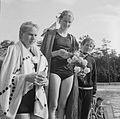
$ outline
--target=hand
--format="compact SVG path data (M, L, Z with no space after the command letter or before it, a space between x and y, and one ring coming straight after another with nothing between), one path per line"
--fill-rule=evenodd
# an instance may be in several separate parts
M77 75L78 76L83 79L86 75L85 73L78 72Z
M46 78L46 74L42 72L41 71L38 75L37 72L33 73L31 73L26 75L25 78L26 81L33 83L37 85L48 85L48 79Z
M25 76L25 80L29 82L34 83L35 81L36 75L37 77L37 72L33 72L35 73L26 74Z
M63 58L66 59L68 59L71 55L72 54L68 52L64 49L60 49L58 52L58 55Z
M47 73L45 71L41 71L41 72L37 74L35 82L35 84L39 85L43 85L47 86L48 84Z
M46 78L40 78L39 80L35 80L35 82L33 82L37 85L43 86L47 86L49 83L48 79Z

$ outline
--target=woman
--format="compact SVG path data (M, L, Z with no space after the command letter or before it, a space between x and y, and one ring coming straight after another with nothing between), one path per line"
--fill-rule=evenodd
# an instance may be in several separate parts
M94 46L94 42L91 38L87 37L82 41L81 46L81 53L82 53L84 57L87 61L88 62L87 67L90 68L90 72L85 75L84 77L80 75L82 74L78 73L77 75L79 88L79 114L78 112L79 116L79 119L87 119L88 115L92 100L93 95L96 93L97 87L96 89L97 76L96 72L97 72L96 68L96 64L94 58L90 55L92 51L93 50L95 45Z
M77 49L78 45L75 38L70 34L69 35L68 30L72 23L74 19L72 12L68 10L64 10L60 15L59 18L59 22L60 26L58 29L46 31L48 32L45 34L41 48L41 50L46 57L48 61L49 65L49 71L50 75L49 76L49 89L48 93L49 111L49 119L54 119L56 118L55 114L56 115L58 119L63 119L65 114L65 108L67 100L72 88L73 84L73 68L69 68L67 64L68 64L67 59L71 56L72 52L73 52ZM56 110L57 110L57 114L56 114Z
M0 79L0 102L3 113L5 116L11 119L30 119L34 118L39 119L47 119L48 117L48 113L46 96L44 91L44 87L43 86L48 84L47 75L48 64L46 59L37 46L34 45L36 41L38 30L38 26L35 24L31 22L26 22L21 25L19 35L19 40L15 45L11 45L8 49L2 65Z

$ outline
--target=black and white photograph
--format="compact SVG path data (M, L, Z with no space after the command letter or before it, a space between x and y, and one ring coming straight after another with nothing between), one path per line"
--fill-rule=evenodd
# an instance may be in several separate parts
M120 44L120 0L0 0L0 119L120 119Z

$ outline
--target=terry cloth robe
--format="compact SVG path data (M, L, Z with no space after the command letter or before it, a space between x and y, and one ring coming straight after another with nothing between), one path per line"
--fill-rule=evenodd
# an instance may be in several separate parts
M66 114L66 119L78 119L78 81L75 75L74 77L74 81L72 89L67 101L65 112L66 113L65 116ZM53 46L54 41L56 34L56 30L51 30L46 33L41 46L41 50L46 57L48 61L48 74L49 72L50 74L51 59L51 54ZM70 37L71 35L71 40L73 40L73 45L72 43L73 47L73 51L77 50L78 49L78 45L75 39L71 34ZM49 94L48 90L49 92L49 86L47 90L46 88L46 93L48 94L48 98L49 98ZM49 78L49 74L48 75Z
M14 119L16 115L18 109L21 102L22 96L28 92L29 90L33 88L33 83L27 82L25 82L25 75L31 73L35 72L33 61L35 64L36 60L35 62L36 58L38 60L37 65L37 72L39 73L43 70L46 74L47 77L48 65L48 63L45 57L37 46L33 46L32 45L31 50L35 56L34 58L33 56L28 49L26 49L24 45L19 41L14 45L10 46L7 51L7 53L2 65L0 77L0 103L2 110L3 114L7 117L11 119ZM40 86L36 85L36 93L34 107L34 115L41 117L45 119L48 119L48 111L46 95L43 86Z

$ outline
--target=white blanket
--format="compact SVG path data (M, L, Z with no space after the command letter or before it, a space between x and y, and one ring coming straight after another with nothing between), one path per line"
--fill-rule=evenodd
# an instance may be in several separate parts
M28 49L25 48L23 44L20 41L14 45L10 46L7 51L6 57L4 59L1 70L0 77L0 103L4 114L11 119L14 119L16 115L18 109L23 95L27 93L33 86L33 84L25 81L24 76L25 78L25 74L29 74L30 73L35 72L34 66L33 62L35 61L33 59L37 58L39 62L37 64L37 70L38 74L39 72L44 70L47 74L48 66L48 64L46 59L44 55L41 52L38 47L34 46L31 47L31 49L35 57L33 57ZM43 118L46 119L48 118L48 114L47 101L43 86L37 86L36 89L36 97L34 98L38 99L35 101L34 112L34 114Z

